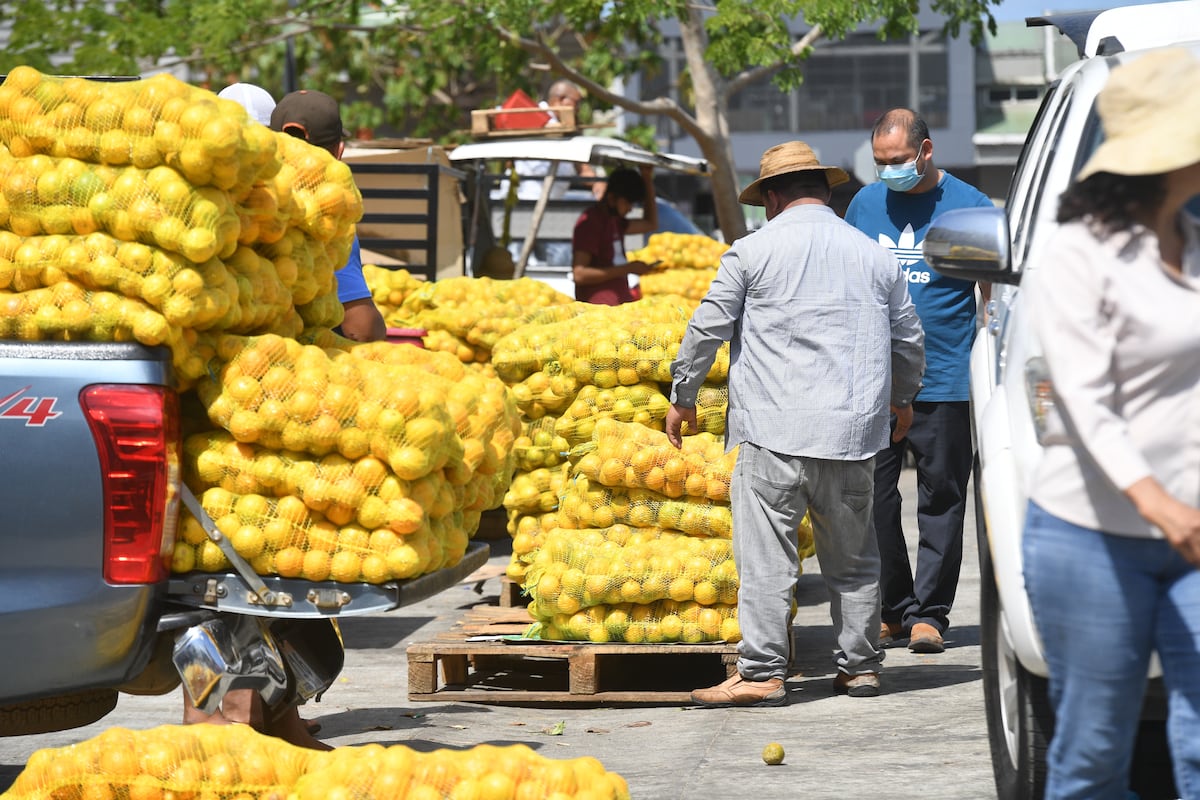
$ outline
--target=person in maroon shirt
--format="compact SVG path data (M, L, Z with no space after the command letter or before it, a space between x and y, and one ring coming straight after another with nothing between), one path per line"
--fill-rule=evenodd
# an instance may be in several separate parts
M640 174L629 168L617 168L607 178L607 189L598 202L584 211L575 224L572 240L575 293L576 300L598 304L618 305L635 299L627 276L647 274L653 266L643 261L628 262L625 257L624 238L627 234L652 233L659 226L651 166L642 166ZM626 217L637 203L644 207L643 218L630 220Z

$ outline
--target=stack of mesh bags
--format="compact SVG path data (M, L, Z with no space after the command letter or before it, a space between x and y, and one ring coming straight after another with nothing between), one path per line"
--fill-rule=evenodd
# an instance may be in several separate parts
M661 295L679 295L697 301L703 298L717 272L721 255L728 249L728 245L704 235L664 232L650 235L645 247L628 253L629 260L640 260L649 263L658 262L658 266L651 272L639 278L639 285L644 296Z
M186 387L208 374L216 354L215 340L224 333L299 335L307 326L332 327L339 323L341 310L332 291L334 267L345 263L362 201L347 167L324 151L251 122L241 106L162 74L144 80L112 83L48 76L26 66L10 71L0 89L0 337L135 342L170 347L178 377Z
M466 371L453 357L387 344L356 345L332 331L344 318L332 276L348 257L363 203L348 167L329 152L251 121L241 106L164 74L143 80L111 83L50 76L19 66L0 84L0 337L30 340L129 341L169 347L185 411L184 478L238 550L261 573L374 582L415 576L458 563L484 509L498 506L510 480L512 442L519 430L518 414L502 382ZM175 571L227 569L229 564L196 521L184 511L174 554Z
M245 337L214 381L200 383L197 391L217 429L192 433L185 442L185 476L222 532L259 573L318 580L376 583L411 578L460 562L485 510L499 506L512 473L512 444L519 430L519 416L504 384L473 371L447 354L383 342L325 349L280 336ZM228 568L223 555L188 514L175 550L175 570Z
M36 751L3 797L7 800L57 800L61 798L203 798L207 800L399 800L443 800L447 798L588 798L592 800L626 800L630 797L626 781L594 758L550 759L523 745L499 746L481 745L465 749L414 750L402 745L367 744L322 752L301 748L259 733L246 725L161 726L140 732L116 727L79 743Z
M498 280L487 277L455 277L432 282L423 282L390 270L373 270L366 276L375 296L387 295L388 300L400 299L400 303L384 313L389 326L424 329L427 333L422 340L426 348L450 353L461 361L493 374L490 364L491 351L498 339L522 326L541 309L574 303L570 298L542 282L529 278Z

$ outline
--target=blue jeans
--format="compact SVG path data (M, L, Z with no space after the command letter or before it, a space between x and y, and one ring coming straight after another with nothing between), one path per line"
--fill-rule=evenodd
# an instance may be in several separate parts
M1200 573L1163 540L1116 536L1073 525L1029 503L1023 543L1024 575L1035 621L1042 640L1050 673L1050 699L1056 714L1055 732L1048 755L1047 800L1126 800L1129 775L1151 652L1158 650L1168 695L1168 732L1177 787L1182 798L1200 799Z

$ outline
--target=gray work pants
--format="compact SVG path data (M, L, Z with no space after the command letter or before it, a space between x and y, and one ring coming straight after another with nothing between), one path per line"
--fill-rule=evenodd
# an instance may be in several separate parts
M834 656L838 669L851 675L879 671L884 653L877 647L880 624L880 557L871 518L873 490L874 457L861 461L840 461L783 455L744 441L740 446L731 486L734 555L740 581L738 619L743 639L739 646L738 670L746 680L785 678L789 659L789 634L794 587L799 573L796 532L807 510L811 515L817 559L831 599L831 616L840 651Z

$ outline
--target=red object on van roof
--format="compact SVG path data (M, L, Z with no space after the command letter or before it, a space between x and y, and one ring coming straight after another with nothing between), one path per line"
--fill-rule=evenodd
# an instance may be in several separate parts
M494 116L493 123L494 128L500 130L525 129L535 129L544 127L552 118L550 114L539 107L537 103L522 90L517 89L502 103L501 108L512 113L498 113Z

